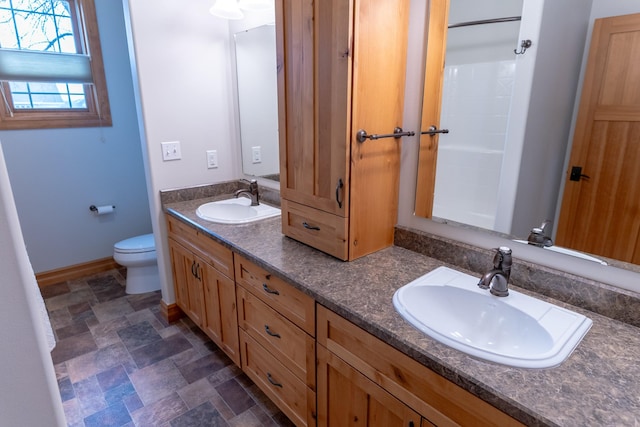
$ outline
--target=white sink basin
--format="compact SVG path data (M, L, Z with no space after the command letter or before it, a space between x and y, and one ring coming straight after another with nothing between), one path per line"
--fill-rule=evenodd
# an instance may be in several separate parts
M553 245L548 247L544 247L544 249L560 253L569 255L604 265L608 265L607 262L594 257L584 253L570 249L558 246ZM528 244L527 240L514 240L514 242Z
M496 297L476 285L480 279L445 267L440 267L402 287L394 294L393 301L395 308L409 323L436 340L477 358L515 367L534 368L547 368L556 366L563 362L580 342L591 326L592 321L585 316L512 290L507 297Z
M280 209L261 203L257 206L250 206L251 202L248 198L243 197L229 199L206 203L197 208L196 213L198 217L212 222L226 224L241 224L255 221L280 215Z

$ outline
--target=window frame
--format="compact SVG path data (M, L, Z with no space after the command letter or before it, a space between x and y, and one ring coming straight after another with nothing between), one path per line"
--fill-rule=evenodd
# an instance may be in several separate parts
M77 34L74 35L81 54L90 55L90 65L93 83L84 85L86 103L87 109L13 109L11 90L7 81L0 81L0 126L0 130L35 129L112 126L112 122L105 75L95 5L94 0L69 0L71 7L71 14Z

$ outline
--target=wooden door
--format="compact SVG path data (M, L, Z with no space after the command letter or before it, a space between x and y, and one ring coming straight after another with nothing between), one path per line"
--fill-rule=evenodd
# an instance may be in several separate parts
M426 132L432 125L439 129L441 109L445 60L449 5L449 0L434 0L429 3L429 12L427 16L427 24L428 28L422 112L421 130ZM420 135L419 161L415 201L415 214L422 217L431 218L432 214L435 185L437 155L439 135Z
M276 4L276 30L280 163L281 198L344 217L348 214L349 187L348 135L352 38L351 33L352 1L338 0L278 0Z
M633 263L640 264L640 13L623 16L599 19L595 21L584 84L580 104L556 237L556 244L586 252Z
M233 361L236 365L240 366L240 354L238 328L235 283L210 265L206 263L202 265L202 276L204 291L204 307L205 311L203 328L205 332Z
M322 346L317 346L318 369L317 390L318 408L317 420L319 427L364 426L407 427L412 426L417 427L421 425L421 417L414 411L399 400L371 381L337 356Z

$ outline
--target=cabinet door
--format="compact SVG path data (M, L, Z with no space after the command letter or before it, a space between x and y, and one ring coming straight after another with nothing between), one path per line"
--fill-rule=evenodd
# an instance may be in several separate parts
M176 303L181 309L186 310L186 306L188 302L187 285L187 281L188 279L183 256L184 249L172 239L169 239L168 242L172 268L174 288Z
M204 301L202 275L204 262L202 261L192 253L181 245L169 239L176 297L176 303L196 325L203 327L204 315Z
M194 277L193 260L194 262L192 254L172 239L169 239L169 245L173 275L176 303L186 314L189 310L188 283Z
M192 260L190 270L193 269L194 273L188 282L188 291L189 301L187 314L195 324L202 328L204 324L205 315L204 300L204 281L203 279L205 263L199 258L191 254Z
M352 39L351 32L352 2L341 0L277 0L276 5L276 20L280 145L281 194L282 198L344 217L348 214L349 182L349 168L348 153L351 81L350 74L352 59Z
M318 426L359 426L416 427L421 426L421 418L417 413L367 378L341 359L322 346L317 346L318 370L317 388L318 410Z
M204 299L205 315L203 328L205 332L234 362L236 365L240 366L240 358L235 283L230 279L219 272L207 263L202 265L202 275L204 287Z

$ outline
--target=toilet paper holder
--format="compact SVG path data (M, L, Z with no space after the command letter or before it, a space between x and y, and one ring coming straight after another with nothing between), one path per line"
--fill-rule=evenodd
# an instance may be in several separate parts
M97 207L96 205L91 205L89 208L90 211L96 213L100 214L102 212L100 211L109 210L108 208L111 208L111 210L115 209L115 205L109 205Z

